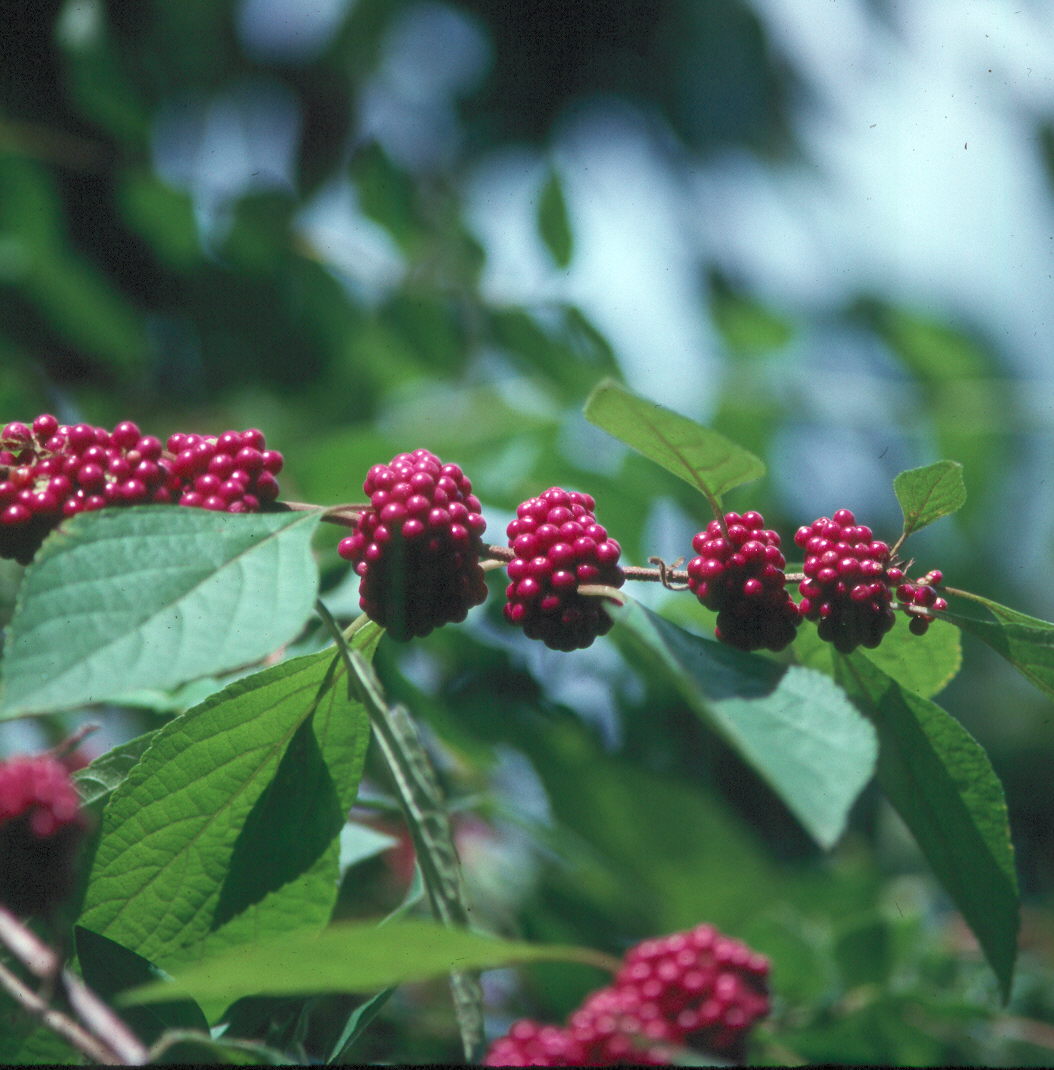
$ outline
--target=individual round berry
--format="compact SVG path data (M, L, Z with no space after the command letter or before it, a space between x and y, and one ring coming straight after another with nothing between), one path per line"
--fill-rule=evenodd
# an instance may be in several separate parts
M48 756L13 758L0 764L0 903L18 915L34 915L48 912L71 892L74 878L76 855L85 827L85 820L81 813L79 797L62 762Z
M741 514L731 512L724 515L723 522L715 520L693 538L693 547L697 554L687 565L688 585L702 604L718 613L715 635L721 641L744 650L767 649L781 651L794 639L800 618L798 609L786 590L785 561L777 532L765 528L763 516L754 510Z
M597 599L579 593L578 586L591 583L620 588L626 579L618 563L622 548L595 519L595 501L591 495L552 487L539 496L520 503L516 518L507 526L507 534L514 557L507 565L509 579L504 616L508 622L522 627L528 637L541 640L550 648L563 651L586 648L613 625Z
M337 552L353 563L360 578L360 607L399 641L426 635L441 624L463 621L471 607L483 602L488 592L479 559L483 548L481 537L486 525L469 480L456 464L446 464L426 449L396 455L389 464L372 466L363 485L371 506L359 514L355 532L341 541ZM256 480L275 478L266 466Z
M488 1050L483 1062L484 1066L513 1066L518 1067L583 1065L570 1060L570 1039L566 1030L552 1025L547 1025L523 1018L513 1024L506 1035L495 1041Z
M831 518L821 517L808 526L799 527L794 542L805 551L804 578L798 587L802 597L799 608L802 616L817 622L819 636L834 645L839 652L848 653L861 645L874 649L894 624L890 588L904 573L892 563L889 545L874 538L870 529L857 523L854 515L849 509L839 509Z

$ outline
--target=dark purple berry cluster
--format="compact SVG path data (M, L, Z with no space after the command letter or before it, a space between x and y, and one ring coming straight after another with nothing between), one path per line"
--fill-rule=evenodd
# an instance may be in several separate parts
M73 883L75 858L85 827L78 795L63 764L50 756L13 758L0 764L0 903L19 915L38 914L47 911L69 894Z
M372 619L385 626L392 638L403 640L426 635L439 625L464 620L470 608L483 602L488 592L479 560L482 549L481 535L487 526L470 482L457 464L445 464L428 450L420 449L396 455L389 464L373 465L363 485L371 506L360 513L355 532L339 543L339 555L353 562L360 579L360 606Z
M642 942L629 950L613 984L590 995L562 1029L526 1020L515 1023L506 1035L491 1045L485 1065L550 1065L597 1066L617 1064L668 1065L685 1049L694 1049L737 1062L745 1060L748 1032L770 1009L768 990L769 961L765 957L705 924L691 930Z
M154 436L142 435L134 422L121 422L111 431L85 424L61 425L51 414L41 414L30 427L18 422L8 424L0 434L0 555L28 564L46 535L65 517L110 506L169 501L168 474L162 460L162 444Z
M182 505L235 513L252 513L273 502L280 492L276 476L283 467L283 457L278 451L267 449L264 433L254 428L240 432L229 429L216 437L179 433L170 436L166 445L171 458L167 463L172 477L168 484L173 500Z
M230 512L254 512L273 503L278 494L277 474L282 468L282 454L268 449L260 430L228 431L217 437L177 434L170 437L167 454L159 438L143 434L131 420L118 423L112 431L86 424L63 425L51 414L40 414L29 427L21 422L8 423L0 434L0 555L28 565L48 533L65 517L106 507L170 502Z
M762 515L754 510L741 514L730 512L724 515L724 525L716 519L693 538L693 547L698 555L687 564L688 585L702 604L718 613L715 634L718 639L730 645L749 651L765 648L775 651L783 650L794 638L800 618L798 609L786 590L785 563L778 533L765 527Z
M507 565L509 579L504 614L508 622L521 626L528 637L541 640L551 648L563 651L585 648L611 628L611 622L597 599L579 594L577 586L590 583L620 588L626 579L618 563L621 552L618 542L610 537L594 516L595 501L591 495L554 487L518 505L517 518L506 527L514 557Z
M804 578L798 587L802 597L800 609L803 616L818 623L818 634L842 653L849 653L859 645L875 649L895 622L889 586L904 575L892 565L890 547L883 541L874 539L871 528L857 524L853 512L840 508L832 518L821 517L808 526L799 527L794 542L805 551Z

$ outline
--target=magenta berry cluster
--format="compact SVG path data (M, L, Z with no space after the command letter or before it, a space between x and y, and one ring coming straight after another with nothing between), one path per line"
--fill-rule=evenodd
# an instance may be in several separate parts
M839 509L830 517L820 517L810 525L798 528L794 542L805 551L804 578L798 587L802 597L800 609L803 616L817 622L819 637L832 643L840 653L849 653L860 645L875 649L895 622L889 587L903 579L903 572L892 564L890 547L883 541L874 539L871 529L858 523L849 509Z
M517 518L508 524L507 533L514 556L507 566L509 579L504 610L506 620L523 628L528 637L541 640L551 648L563 651L585 648L611 628L611 622L597 599L579 594L578 585L595 584L620 588L626 579L618 563L621 552L620 546L595 519L595 499L588 494L551 487L539 496L522 502L517 509Z
M50 756L15 757L0 764L0 903L19 915L44 913L68 895L73 884L75 855L85 828L78 795L63 764Z
M714 635L731 646L750 651L759 649L782 650L794 639L800 619L799 611L786 589L785 564L778 533L765 527L763 516L754 510L741 514L731 512L724 514L723 522L716 519L694 537L693 547L697 554L687 565L688 585L702 604L718 613Z
M136 424L125 420L111 431L86 424L62 425L51 414L41 414L30 427L18 422L7 424L0 434L0 555L28 564L48 532L65 517L114 505L129 505L169 500L168 473L162 461L162 444L156 437L142 434Z
M135 423L123 420L110 431L84 423L64 425L52 414L40 414L29 427L21 422L8 423L0 433L0 555L28 565L48 533L65 517L106 507L170 502L230 512L253 512L271 505L278 495L277 474L282 468L282 454L268 449L260 430L228 431L217 437L177 434L169 438L167 454L159 438L142 433Z
M371 506L359 514L355 532L341 541L337 551L353 564L360 579L360 606L367 615L385 627L393 638L401 640L424 636L441 624L463 621L471 607L483 602L488 591L479 561L486 524L468 478L457 464L446 464L425 448L396 455L390 463L372 466L363 485Z
M913 634L920 635L925 634L930 624L935 618L933 614L947 608L948 602L937 592L944 576L940 570L931 570L917 582L903 581L896 587L896 596L903 605L909 607L910 618L909 627ZM898 571L891 578L891 582L901 579L902 573ZM891 574L895 570L888 570Z
M167 463L171 476L169 488L173 500L182 505L235 513L253 513L275 501L279 492L277 477L283 466L283 457L278 451L267 449L264 433L254 428L239 432L230 429L215 437L180 433L168 437L167 448L171 458Z
M744 1061L749 1030L769 1012L768 959L706 924L687 931L644 941L628 951L612 985L591 994L570 1017L564 1029L523 1019L490 1047L485 1065L555 1065L596 1066L618 1064L667 1065L685 1049L696 1049L733 1061Z

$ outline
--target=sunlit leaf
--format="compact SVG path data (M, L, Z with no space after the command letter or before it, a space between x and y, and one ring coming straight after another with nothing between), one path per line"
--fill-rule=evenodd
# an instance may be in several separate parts
M966 492L962 476L962 465L955 461L943 460L927 466L902 472L894 479L894 490L904 516L904 534L908 535L940 518L958 510L966 500Z
M295 637L312 611L319 577L309 544L320 518L309 512L240 516L165 505L130 509L109 509L75 516L50 535L26 574L2 658L3 698L0 716L54 711L97 702L136 688L166 688L256 661Z
M698 489L715 505L722 494L739 485L763 477L766 468L761 460L717 433L677 413L639 397L624 387L610 380L605 380L598 385L587 400L584 411L588 420Z
M774 790L820 845L831 848L844 830L850 807L872 774L877 750L874 730L832 680L817 671L796 666L790 667L691 634L631 601L622 607L611 607L610 612L679 689L694 710L706 718Z

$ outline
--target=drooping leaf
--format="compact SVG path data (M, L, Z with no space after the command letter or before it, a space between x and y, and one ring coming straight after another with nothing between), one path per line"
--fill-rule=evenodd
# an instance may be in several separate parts
M303 929L245 944L177 971L177 986L157 982L126 995L127 1002L151 1002L173 999L173 988L214 1004L226 1003L246 993L265 995L298 995L367 992L411 981L421 981L457 970L480 969L534 961L580 962L608 967L610 959L586 948L532 945L465 930L453 929L425 920L400 920L381 926L370 923L336 924L320 933Z
M27 571L3 656L3 716L56 711L97 702L136 688L166 688L258 660L294 638L310 614L317 591L318 573L309 545L320 516L306 512L242 516L166 506L101 511L76 515L50 535Z
M344 666L331 648L282 663L236 682L159 730L147 752L114 793L106 811L80 923L162 965L201 951L203 943L219 947L297 926L324 925L336 896L339 859L338 834L357 790L369 728L363 708L348 698ZM371 625L356 635L356 647L369 654L380 631Z
M857 651L893 678L905 689L930 698L940 692L958 672L962 663L961 637L957 629L939 620L922 637L911 634L905 620L898 620L897 625L884 637L878 649ZM800 663L834 676L837 669L838 655L831 644L820 639L814 626L805 622L799 630L794 645L795 656Z
M911 831L931 867L973 931L1000 983L1004 998L1008 997L1015 963L1019 912L1014 856L1003 789L983 749L960 724L935 703L904 689L858 652L840 659L839 679L874 722L879 737L878 780L888 798Z
M539 199L537 215L538 231L555 263L561 268L567 268L573 254L573 238L566 204L559 176L555 170L551 169L545 182Z
M588 420L701 491L716 509L720 495L737 486L762 477L766 468L761 460L717 433L664 407L643 399L611 380L605 380L596 387L586 402L584 413Z
M966 491L962 476L962 465L955 461L943 460L927 466L900 472L894 480L894 490L904 516L904 536L909 535L932 522L957 510L966 502Z
M111 1003L124 991L170 977L146 959L116 942L80 926L75 926L74 933L79 964L86 984L107 1003ZM184 996L170 1001L128 1008L122 1016L126 1024L143 1044L151 1044L170 1028L208 1031L208 1023L201 1009L193 1000Z
M151 731L112 748L97 758L84 768L75 772L72 777L85 806L105 798L124 782L153 740L157 731Z
M970 598L986 607L996 619L992 622L955 614L948 614L949 618L963 630L979 638L1008 661L1032 683L1047 694L1054 695L1054 624L1019 612L987 598L971 594Z
M850 807L872 774L877 750L874 730L831 679L819 672L798 666L789 667L691 634L633 602L609 608L617 624L624 627L650 659L669 676L696 712L705 717L770 785L820 845L830 848L843 832Z

